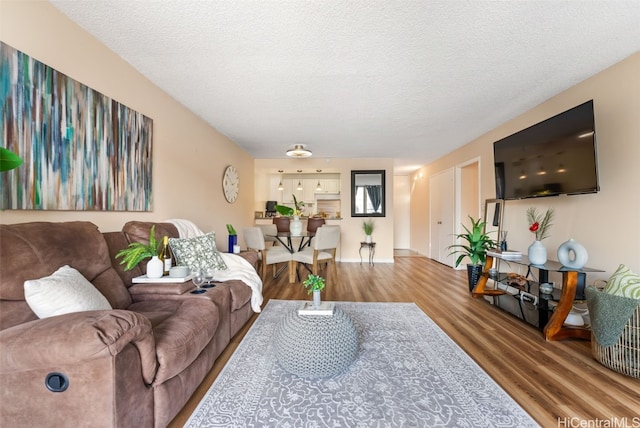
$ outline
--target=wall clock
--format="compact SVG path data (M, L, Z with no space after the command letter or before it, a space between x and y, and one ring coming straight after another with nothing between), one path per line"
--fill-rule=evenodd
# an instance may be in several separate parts
M236 168L232 166L228 166L224 171L223 180L223 190L225 198L227 202L232 203L236 201L238 195L239 177Z

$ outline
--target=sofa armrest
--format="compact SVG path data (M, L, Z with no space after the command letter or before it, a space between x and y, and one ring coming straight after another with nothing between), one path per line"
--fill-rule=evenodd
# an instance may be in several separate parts
M99 358L115 356L130 343L137 348L140 355L144 381L149 385L153 381L157 368L154 338L149 320L137 313L124 310L103 310L67 314L28 322L0 331L0 373L44 369L64 364L72 364Z

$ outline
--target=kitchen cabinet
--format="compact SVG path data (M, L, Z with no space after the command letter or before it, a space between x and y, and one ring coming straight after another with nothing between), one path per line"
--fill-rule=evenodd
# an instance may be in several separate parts
M314 193L325 193L340 194L340 179L320 179L319 181L322 188L322 191L316 191L314 186ZM316 184L317 188L317 181Z

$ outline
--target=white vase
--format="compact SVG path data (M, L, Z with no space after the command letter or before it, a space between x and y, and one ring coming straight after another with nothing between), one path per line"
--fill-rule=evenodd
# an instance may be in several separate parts
M583 246L572 239L569 240L560 245L557 251L558 260L563 266L574 269L580 269L586 265L588 258L588 254L584 246Z
M297 236L301 235L302 230L303 226L298 216L293 216L293 218L290 222L289 229L292 236Z
M372 236L370 235L365 235L365 239L364 242L367 243L371 243L372 241Z
M547 260L547 251L541 241L535 240L528 248L528 258L530 263L536 265L544 265Z
M153 256L151 260L147 263L146 270L148 278L160 278L163 276L163 272L164 268L163 263L157 256Z
M319 309L321 305L321 291L317 290L314 290L313 293L313 305L314 309Z

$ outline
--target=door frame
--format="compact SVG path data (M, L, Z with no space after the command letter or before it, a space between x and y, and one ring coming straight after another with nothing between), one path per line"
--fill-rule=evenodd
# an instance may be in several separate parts
M462 213L462 200L464 192L462 190L465 184L463 178L463 169L473 164L477 164L477 177L476 179L477 187L475 191L477 202L477 212L475 215L476 218L482 218L482 207L481 192L482 184L481 180L482 174L481 175L482 168L481 157L475 157L463 162L455 165L454 182L455 195L454 198L454 233L457 235L463 233L462 222L463 224ZM466 266L460 264L456 269L466 269Z

